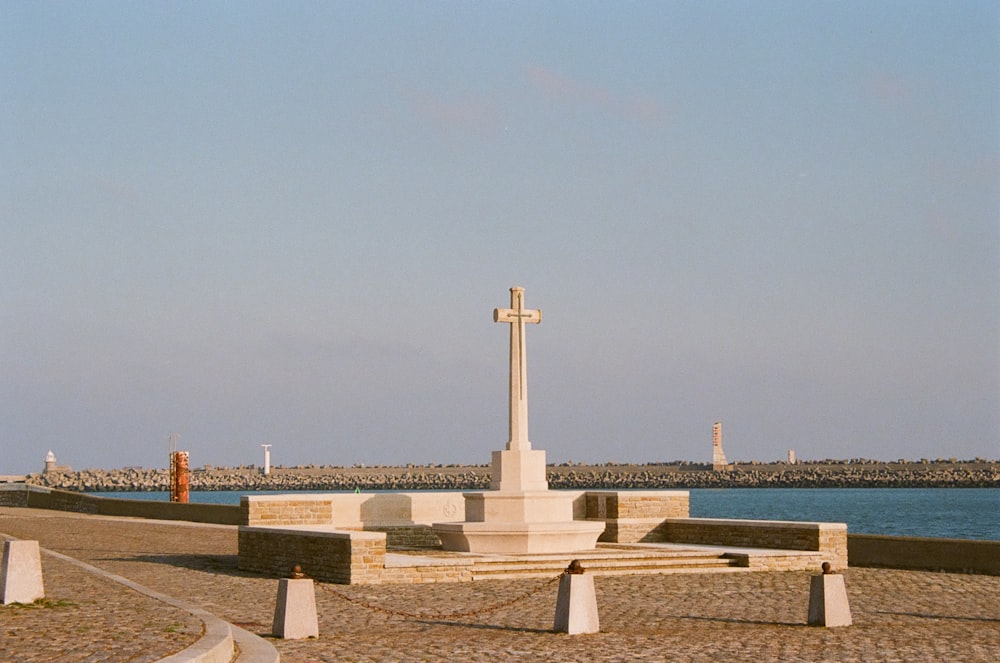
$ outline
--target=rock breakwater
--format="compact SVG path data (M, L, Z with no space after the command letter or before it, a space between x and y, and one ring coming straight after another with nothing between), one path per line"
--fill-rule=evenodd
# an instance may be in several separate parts
M733 464L728 471L713 471L710 466L692 463L629 465L614 464L598 465L565 464L549 466L548 472L549 487L555 489L610 489L771 488L859 488L1000 487L1000 462L978 460L965 462L926 462L829 461L791 465L780 463ZM267 477L252 466L233 468L198 468L189 475L192 491L235 491L400 490L483 490L489 488L489 466L410 466L403 467L277 467ZM169 477L167 469L128 468L116 470L89 470L28 475L28 484L85 492L134 492L167 490Z

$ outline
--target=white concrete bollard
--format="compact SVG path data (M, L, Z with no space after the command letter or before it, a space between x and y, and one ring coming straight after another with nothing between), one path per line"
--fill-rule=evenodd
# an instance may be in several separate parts
M276 637L287 639L299 639L319 636L317 615L315 599L314 584L312 579L280 579L272 628L272 634Z
M4 541L2 563L0 570L0 602L5 605L13 603L31 603L38 599L44 598L44 589L38 541L18 540L16 541Z
M852 618L843 575L830 573L826 573L811 577L809 609L808 614L808 624L812 626L839 627L852 625Z
M579 634L595 633L599 632L599 618L593 576L584 574L581 568L578 572L564 573L560 579L554 623L554 630L572 635Z

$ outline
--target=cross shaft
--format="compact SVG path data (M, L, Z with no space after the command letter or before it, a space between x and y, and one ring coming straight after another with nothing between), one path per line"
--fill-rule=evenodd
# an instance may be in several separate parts
M510 365L509 388L509 438L506 449L531 449L528 436L526 366L525 323L536 324L541 322L541 310L524 308L524 287L511 287L511 304L509 309L494 309L494 322L510 323Z

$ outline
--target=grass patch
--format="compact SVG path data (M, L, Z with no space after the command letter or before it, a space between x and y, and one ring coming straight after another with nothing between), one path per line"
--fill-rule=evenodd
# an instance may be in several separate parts
M173 622L164 629L166 633L177 633L183 629L183 624L177 621Z
M31 603L21 603L15 602L7 605L6 607L25 610L36 609L55 609L76 607L77 604L65 599L40 598Z

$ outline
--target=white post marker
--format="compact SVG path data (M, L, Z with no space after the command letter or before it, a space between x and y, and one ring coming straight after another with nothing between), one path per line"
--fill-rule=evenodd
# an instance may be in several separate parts
M810 596L808 615L808 625L813 626L836 627L852 625L852 617L850 609L843 575L835 573L824 573L811 577Z
M553 630L571 635L595 633L599 632L599 617L593 576L585 574L578 561L574 560L560 579Z
M319 636L318 622L315 599L314 584L312 579L292 579L284 578L279 580L279 584L272 628L272 634L276 637L287 639L300 639Z
M44 598L44 589L40 557L40 550L38 541L17 540L4 542L2 562L0 569L0 602L4 605L15 603L31 603L40 598Z

